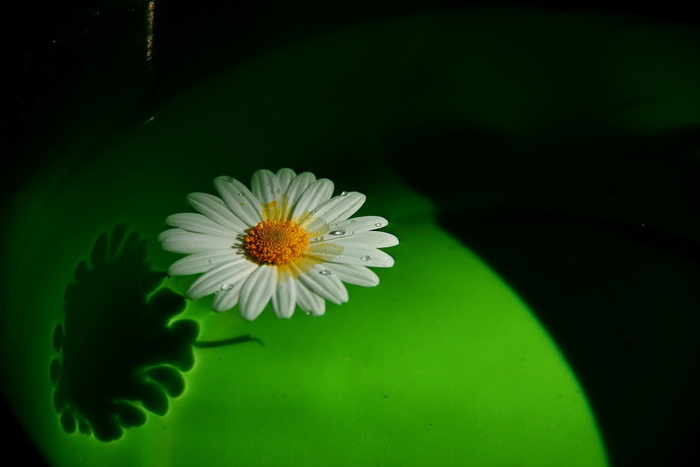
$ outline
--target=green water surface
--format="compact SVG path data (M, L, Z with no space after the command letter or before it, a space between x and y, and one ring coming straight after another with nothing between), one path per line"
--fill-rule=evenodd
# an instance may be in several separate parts
M560 45L531 37L529 43L516 48L492 32L505 18L490 14L445 17L425 15L362 24L292 43L224 71L156 107L137 112L104 141L56 160L50 171L38 173L18 195L13 227L8 231L7 290L2 326L3 387L22 423L48 461L57 466L189 466L193 465L292 466L606 466L607 454L585 393L557 346L534 313L501 276L450 231L437 217L459 223L465 207L497 205L504 193L430 198L400 175L419 173L427 187L443 186L454 192L480 175L462 171L459 161L469 158L468 152L405 153L405 161L394 150L415 137L408 129L420 124L446 128L447 122L470 121L514 138L537 134L560 117L564 103L548 94L561 92L570 105L576 92L565 92L567 71L547 63L561 53ZM163 271L180 256L162 251L156 239L168 214L191 211L184 198L191 191L213 192L212 178L226 174L248 183L255 169L309 171L336 182L336 190L362 191L369 199L357 215L383 215L401 244L386 251L396 259L394 268L377 271L382 282L374 289L349 286L350 302L339 306L329 304L326 316L277 319L269 308L253 323L240 320L236 309L219 315L210 310L211 298L183 302L174 294L159 308L128 300L142 284L131 270ZM125 428L111 440L73 430L68 416L62 424L53 399L56 384L83 388L82 401L98 401L119 389L122 375L135 375L156 385L133 390L135 412L114 424ZM144 264L137 259L90 282L75 274L81 259L94 269L100 262L98 237L122 224L145 240ZM677 86L666 100L615 114L617 128L638 129L670 127L698 119L697 109L664 117L682 91ZM604 21L585 19L572 25L616 41L623 51L630 38ZM194 278L155 277L143 300L164 288L182 295ZM85 313L68 316L66 288L75 283L85 284L79 296ZM640 94L648 83L619 67L615 84L632 80ZM158 327L141 316L164 309L171 328ZM555 207L558 199L539 196L536 190L525 192L522 200ZM562 73L556 89L540 83L540 73ZM538 16L539 23L555 31L570 30L568 25ZM178 320L186 320L194 334L168 334ZM63 361L70 347L80 368L69 374ZM520 53L528 47L540 47L537 65ZM588 61L607 60L610 55L590 56L592 48L583 53ZM517 86L502 83L515 73L522 78ZM229 339L248 335L254 340L235 344ZM697 84L682 80L685 89L697 92ZM587 203L574 198L576 209L587 210ZM195 340L221 346L191 346ZM168 367L158 378L149 370ZM525 31L527 22L509 22Z

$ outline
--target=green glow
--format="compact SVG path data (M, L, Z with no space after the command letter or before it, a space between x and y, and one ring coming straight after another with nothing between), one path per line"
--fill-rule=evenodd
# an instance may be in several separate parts
M435 222L434 215L451 207L435 206L404 183L383 159L379 137L403 90L400 86L425 38L434 30L436 18L424 17L378 26L369 25L278 51L216 77L160 108L153 121L141 127L137 121L96 154L76 155L35 179L21 195L22 208L8 239L14 271L5 274L11 290L2 324L3 358L10 369L3 388L40 448L56 466L193 465L530 465L605 466L608 460L584 394L558 349L530 310L488 266ZM278 320L268 310L252 324L241 321L235 312L219 315L210 312L207 299L190 303L178 318L198 321L201 341L219 341L247 334L263 342L194 349L195 367L183 373L186 386L183 395L170 399L166 415L148 414L145 426L130 428L120 440L106 443L89 436L64 433L53 406L49 366L56 354L52 345L54 325L62 321L63 294L79 260L89 257L95 237L122 221L148 239L148 260L162 271L178 256L160 251L156 239L168 214L186 210L185 195L193 191L212 192L211 179L225 173L247 182L253 169L288 166L334 180L337 188L363 191L369 198L359 215L379 214L389 219L388 231L398 236L402 243L389 251L396 258L396 267L379 271L381 285L371 289L349 286L350 303L329 307L325 317ZM443 83L432 83L423 110L437 114L468 109L469 116L510 132L528 131L541 124L549 109L533 108L530 104L545 105L528 91L535 78L510 92L529 95L530 101L502 95L495 81L448 67L436 76L480 78L483 92L454 97ZM425 171L445 183L458 184L448 164ZM165 280L163 286L183 293L192 278ZM366 60L379 69L368 80L358 66ZM487 111L510 100L515 107L502 114ZM405 38L394 42L378 42L379 37Z
M343 306L331 306L323 318L298 317L281 321L268 312L249 325L232 313L217 315L207 310L205 300L191 304L180 317L199 320L203 329L199 339L211 341L248 333L265 343L195 349L195 368L184 374L187 386L183 396L171 400L166 416L149 415L144 427L130 428L121 440L105 444L85 435L63 433L51 404L48 363L53 353L48 337L61 307L61 295L42 293L34 306L49 311L38 321L35 316L25 338L44 351L31 354L15 378L40 389L28 398L13 394L34 436L56 465L75 465L80 459L88 465L189 465L203 462L237 461L242 465L356 465L361 464L426 465L438 458L448 463L551 465L605 465L605 456L583 393L553 343L521 301L477 257L435 226L426 200L393 181L391 190L416 209L416 216L393 219L390 228L403 242L393 250L398 265L380 273L382 283L376 288L350 287L351 301ZM173 280L164 284L178 291L187 286L187 280ZM43 233L65 241L70 233L57 230ZM59 285L70 279L70 260L63 277L52 276ZM392 207L377 200L373 209L388 210ZM19 326L23 321L21 313L12 320Z

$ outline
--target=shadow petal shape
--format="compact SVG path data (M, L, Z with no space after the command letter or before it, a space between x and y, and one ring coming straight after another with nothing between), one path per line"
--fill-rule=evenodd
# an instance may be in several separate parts
M74 279L65 289L64 322L55 326L52 344L58 355L50 362L49 373L54 386L54 404L63 428L67 433L79 432L93 435L100 441L112 441L122 437L125 429L143 425L146 421L146 411L165 416L169 408L169 399L182 395L186 388L182 374L194 366L193 346L199 334L199 324L191 320L169 321L184 310L185 302L183 297L168 289L157 290L166 274L152 269L146 260L146 242L135 232L128 232L125 224L119 224L110 234L102 233L93 244L89 262L80 261L76 267Z

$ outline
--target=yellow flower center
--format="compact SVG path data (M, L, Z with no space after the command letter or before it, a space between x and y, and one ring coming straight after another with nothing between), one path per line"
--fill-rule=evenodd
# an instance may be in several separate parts
M309 243L309 234L296 223L291 221L267 219L250 229L244 240L244 246L250 256L260 263L272 265L284 265L304 254Z

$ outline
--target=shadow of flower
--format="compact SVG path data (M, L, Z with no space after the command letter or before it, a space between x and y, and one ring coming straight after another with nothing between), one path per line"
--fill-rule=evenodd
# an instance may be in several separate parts
M199 332L199 325L193 320L170 320L185 309L184 298L169 289L157 290L166 273L153 270L146 261L146 242L135 232L127 233L126 225L120 224L109 235L102 233L94 243L89 264L83 260L77 266L74 279L65 290L64 323L57 324L54 330L54 349L60 354L50 363L50 374L54 387L54 403L64 430L69 433L80 432L94 435L98 440L109 441L121 438L125 428L140 426L146 422L146 411L159 415L167 414L169 398L179 397L184 391L185 383L182 373L191 369L194 363L193 346Z

